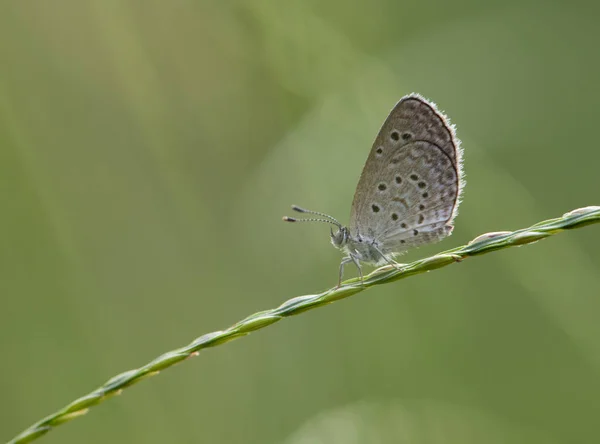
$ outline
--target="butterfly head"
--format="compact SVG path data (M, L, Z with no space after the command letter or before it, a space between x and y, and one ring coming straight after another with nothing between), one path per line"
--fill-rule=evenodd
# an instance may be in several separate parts
M347 243L349 239L349 231L347 227L340 226L335 233L332 227L330 233L331 239L331 243L337 248L342 249Z

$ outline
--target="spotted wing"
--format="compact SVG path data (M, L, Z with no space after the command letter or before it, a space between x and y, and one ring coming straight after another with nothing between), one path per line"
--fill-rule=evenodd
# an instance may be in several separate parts
M446 118L434 105L420 96L414 94L402 98L390 113L377 136L362 172L353 201L350 220L350 230L352 234L375 240L383 253L392 254L403 251L410 247L440 240L451 232L451 223L456 214L463 185L461 175L461 151L453 129Z

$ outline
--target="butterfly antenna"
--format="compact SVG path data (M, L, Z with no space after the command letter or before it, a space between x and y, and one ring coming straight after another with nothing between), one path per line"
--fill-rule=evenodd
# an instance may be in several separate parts
M327 214L315 211L305 209L300 207L296 205L292 205L293 210L301 213L314 214L319 216L324 217L332 221L337 225L341 225L338 220L331 216Z
M342 225L334 218L324 213L309 210L293 205L292 208L295 211L306 214L312 214L323 217L321 218L294 218L286 216L283 217L283 220L289 222L322 222L331 224L336 226L341 229Z

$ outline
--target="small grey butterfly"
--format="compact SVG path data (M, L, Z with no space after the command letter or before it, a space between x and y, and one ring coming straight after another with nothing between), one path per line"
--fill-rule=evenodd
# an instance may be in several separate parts
M337 232L331 231L331 243L346 254L340 265L338 287L342 280L344 265L351 262L357 266L360 278L364 279L360 262L377 266L387 264L397 265L392 258L410 248L439 241L452 233L453 227L452 222L456 215L460 196L464 185L462 169L462 151L454 129L445 115L437 109L436 105L417 94L411 94L402 98L392 110L379 131L366 162L357 186L352 204L349 227L342 226L336 219L326 214L293 206L294 211L321 216L317 218L300 218L284 217L283 221L324 222L337 226Z

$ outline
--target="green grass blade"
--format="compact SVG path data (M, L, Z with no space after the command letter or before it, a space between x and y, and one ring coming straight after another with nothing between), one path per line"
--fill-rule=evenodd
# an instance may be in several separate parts
M9 442L13 444L30 442L40 437L57 426L83 415L93 406L121 392L128 387L190 357L198 355L201 350L220 345L275 323L286 317L292 316L349 297L374 285L380 285L443 267L467 258L510 247L533 243L566 230L579 228L600 222L600 206L591 206L574 210L558 218L540 222L528 228L510 232L487 233L478 237L466 245L450 250L395 268L389 265L380 268L367 275L362 283L356 278L346 281L338 288L333 288L319 294L296 297L285 302L276 308L251 315L225 330L206 334L196 339L186 346L163 354L142 367L119 374L92 392L72 402L63 408L32 425Z

